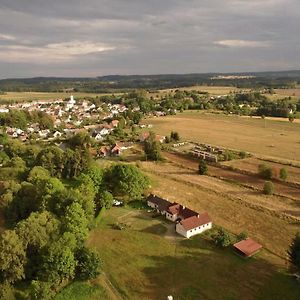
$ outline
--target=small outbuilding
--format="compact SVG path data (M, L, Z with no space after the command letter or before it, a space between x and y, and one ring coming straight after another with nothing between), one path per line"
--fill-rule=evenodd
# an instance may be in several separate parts
M250 257L257 253L262 249L262 245L261 245L252 239L251 238L247 238L247 239L241 241L234 244L233 246L237 252L239 254L244 257Z

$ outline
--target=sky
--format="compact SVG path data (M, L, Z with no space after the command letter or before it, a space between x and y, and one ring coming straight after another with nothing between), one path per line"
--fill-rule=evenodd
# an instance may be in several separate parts
M152 74L226 72L245 72L300 69L300 0L0 0L0 78L48 76L83 77L90 77L114 74Z

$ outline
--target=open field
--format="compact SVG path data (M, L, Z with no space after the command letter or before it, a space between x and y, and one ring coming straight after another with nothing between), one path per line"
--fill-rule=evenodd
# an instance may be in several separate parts
M262 192L265 180L256 175L254 176L237 172L231 170L225 169L215 166L210 165L208 168L208 175L215 177L220 178L240 184L255 188ZM296 202L292 203L299 209L295 211L296 215L300 215L300 189L294 186L290 186L283 182L275 182L275 192L276 194L296 200ZM180 166L185 166L192 170L196 173L198 170L198 161L173 154L169 153L164 153L164 157ZM299 203L298 207L297 206L297 202ZM300 172L300 169L296 171ZM228 162L225 163L228 164Z
M218 86L193 86L189 87L183 87L179 88L169 89L160 90L160 92L166 93L165 92L175 91L176 89L181 90L182 90L193 91L191 90L206 92L212 95L221 95L228 94L231 92L246 91L251 89L242 89L234 87Z
M242 89L234 87L218 86L192 86L190 87L171 88L169 89L162 89L157 92L149 93L148 96L156 97L160 97L165 95L168 94L172 94L177 90L186 91L190 91L194 90L197 91L206 92L213 96L223 95L227 95L231 92L247 91L251 89Z
M300 185L300 168L272 162L266 161L261 160L254 157L243 159L242 159L224 162L222 164L229 166L255 174L257 174L258 170L258 166L261 164L266 164L277 170L281 170L279 169L284 168L286 169L288 173L288 177L286 181L290 182L299 183Z
M244 230L251 236L257 240L272 253L275 253L282 258L286 258L286 251L291 240L299 230L299 217L295 216L290 218L286 216L286 211L291 210L292 212L299 211L299 202L275 196L265 196L260 192L212 177L208 176L200 176L191 170L169 163L153 164L145 161L142 165L144 170L154 179L155 183L153 190L155 193L173 201L179 202L198 211L208 211L215 223L224 227L236 234Z
M208 143L234 149L242 150L267 156L297 161L300 161L300 124L270 120L266 120L253 118L244 118L233 115L229 116L221 114L216 114L191 111L188 111L178 115L147 119L143 122L149 124L153 124L153 131L160 134L169 135L171 131L178 131L183 140L187 140L197 142Z
M296 88L294 89L275 89L275 93L282 96L293 96L300 97L300 88Z
M118 292L121 299L134 299L164 300L169 295L173 295L174 299L186 300L205 299L298 299L300 294L300 285L293 279L287 276L272 263L272 255L264 250L254 258L245 260L234 254L232 249L221 250L216 247L202 235L194 237L188 240L175 235L173 240L168 237L169 232L174 230L174 225L169 223L162 218L151 218L152 214L142 210L138 211L130 208L113 208L107 211L99 226L90 235L88 245L97 249L103 261L103 269ZM112 225L117 222L121 222L129 226L123 230L114 230Z
M35 92L8 92L4 95L0 95L0 105L3 100L7 101L18 102L28 101L47 100L53 100L69 98L71 94L76 98L83 97L94 97L104 95L106 94L85 93L81 93L73 92L57 93Z

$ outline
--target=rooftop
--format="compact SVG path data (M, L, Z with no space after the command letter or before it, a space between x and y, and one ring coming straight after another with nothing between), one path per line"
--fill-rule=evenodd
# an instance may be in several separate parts
M180 223L184 228L187 231L211 222L212 221L207 212L200 214L197 216L193 216L180 221Z
M253 255L259 251L262 247L262 245L261 245L252 239L248 238L246 239L236 243L233 245L234 247L235 248L241 252L246 256L248 257Z

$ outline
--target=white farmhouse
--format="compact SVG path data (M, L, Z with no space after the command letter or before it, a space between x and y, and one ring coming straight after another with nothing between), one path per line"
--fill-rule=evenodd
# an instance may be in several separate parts
M195 216L182 220L176 224L176 232L185 237L188 238L201 233L207 230L212 228L212 221L209 216L207 212L200 214L197 216Z
M190 209L175 202L172 203L167 200L161 198L151 194L147 199L147 205L163 215L169 220L176 223L175 228L177 233L187 238L189 238L193 236L201 233L207 230L212 228L212 221L207 212L205 212L200 214Z

